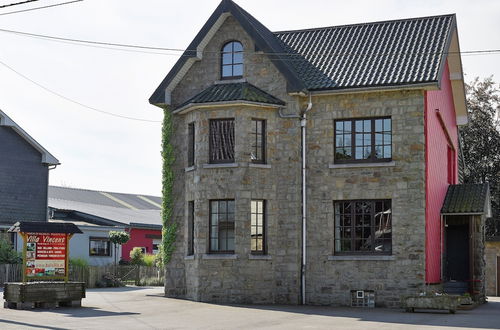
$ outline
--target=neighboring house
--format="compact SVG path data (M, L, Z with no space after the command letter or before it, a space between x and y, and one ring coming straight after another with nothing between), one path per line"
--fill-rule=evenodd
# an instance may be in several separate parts
M47 221L47 193L49 170L58 166L60 162L1 110L0 111L0 236L8 237L7 229L18 221ZM17 241L17 235L13 234L9 237L13 242Z
M495 236L487 239L486 244L485 258L486 268L486 294L489 296L500 296L500 236Z
M109 231L120 231L124 230L130 233L130 241L118 249L118 259L129 260L130 250L134 247L142 247L145 253L157 253L158 247L161 241L161 219L160 215L161 203L161 197L97 191L53 186L49 186L49 199L50 221L69 221L77 224L84 234L71 240L71 257L79 257L87 259L92 264L106 264L114 261L114 248L109 239Z
M401 295L418 294L426 290L468 291L479 301L484 300L483 226L489 211L487 186L459 186L458 127L467 123L464 87L455 15L448 15L290 31L272 32L231 0L223 0L150 98L150 103L169 111L173 122L170 142L174 149L173 221L177 224L177 240L167 274L165 292L167 296L214 302L348 305L367 306L373 298L378 306L399 307ZM457 207L455 202L444 204L445 198L454 202L456 194L464 200L478 200L484 208Z

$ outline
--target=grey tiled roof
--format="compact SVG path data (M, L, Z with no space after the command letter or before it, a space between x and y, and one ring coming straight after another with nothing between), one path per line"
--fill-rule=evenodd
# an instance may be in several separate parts
M276 32L275 36L283 42L286 52L290 54L288 60L308 89L331 89L424 83L438 81L444 53L447 51L447 43L454 20L454 15L437 16L361 24L282 32Z
M458 184L454 185L449 185L447 193L441 211L442 214L450 214L485 213L487 212L486 208L487 204L487 198L489 198L489 188L488 184Z
M128 225L140 224L139 225L161 226L161 197L145 195L108 192L52 186L49 186L48 197L48 206L55 209L81 212L90 215Z
M452 33L456 28L456 15L446 15L321 28L279 32L272 32L246 11L230 0L222 0L220 4L149 99L151 105L170 104L165 92L171 83L176 81L178 75L183 73L182 69L188 60L197 57L197 49L222 14L229 13L235 18L254 41L257 49L265 53L287 80L287 92L307 92L307 90L321 90L355 88L365 88L438 83L450 45Z
M273 104L280 105L286 104L281 100L256 87L253 85L246 82L242 82L240 83L227 83L215 84L209 87L177 107L177 109L181 108L189 104L211 103L215 102L236 101L248 101L252 102Z

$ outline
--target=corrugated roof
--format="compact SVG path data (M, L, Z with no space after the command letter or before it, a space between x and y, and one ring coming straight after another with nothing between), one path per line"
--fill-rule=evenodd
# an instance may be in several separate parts
M214 84L188 100L176 108L179 109L191 104L212 103L218 102L235 101L245 101L280 105L284 105L285 102L275 97L247 82L242 82L238 83L228 83Z
M487 183L483 184L458 184L449 186L441 212L443 214L470 214L474 213L476 214L489 213L489 187Z
M276 32L275 36L282 41L289 56L289 61L307 87L312 90L415 84L438 81L444 54L447 50L449 35L454 23L454 15L438 16L330 27L303 30Z
M49 186L48 193L48 197L51 199L59 199L106 206L144 210L152 209L161 210L161 197L145 195L108 192L82 189L53 186Z
M140 195L79 189L53 186L49 186L48 195L48 206L55 209L62 210L75 211L128 225L151 226L156 227L161 226L161 197L145 195Z

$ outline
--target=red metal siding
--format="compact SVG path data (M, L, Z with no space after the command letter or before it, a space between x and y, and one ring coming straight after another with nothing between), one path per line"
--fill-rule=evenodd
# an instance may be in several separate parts
M132 228L127 231L130 233L130 239L127 243L123 245L122 250L122 259L126 260L130 260L130 251L135 247L145 247L148 254L152 254L153 242L153 238L147 238L146 235L152 235L161 236L161 230L153 230Z
M439 283L441 279L442 231L440 212L445 196L449 182L456 183L458 141L456 119L448 67L446 62L441 83L441 90L427 91L425 97L426 108L425 112L426 174L426 283ZM454 152L447 151L450 147ZM450 159L453 164L448 164Z

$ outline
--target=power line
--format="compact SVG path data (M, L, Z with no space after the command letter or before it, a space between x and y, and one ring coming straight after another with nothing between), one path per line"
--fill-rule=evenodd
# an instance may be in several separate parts
M28 37L32 37L40 39L51 40L79 45L92 45L103 46L97 48L102 48L121 51L124 49L114 48L110 47L117 47L139 49L137 52L141 52L162 55L180 55L178 54L169 54L146 51L148 50L182 52L198 52L194 49L185 49L131 44L98 41L72 38L68 38L48 35L25 32L6 29L0 29L0 32L10 33ZM274 56L298 57L301 56L389 56L412 55L436 55L445 54L449 55L453 54L468 55L479 55L500 53L500 49L489 49L485 50L475 50L455 52L406 52L354 53L316 52L303 52L299 53L283 52L270 53L262 52L248 51L242 52L248 54L259 54ZM205 50L201 53L210 54L219 54L221 51L209 51Z
M65 96L53 90L48 88L26 76L0 60L0 65L1 65L33 84L50 93L69 102L73 103L87 109L100 113L120 118L125 119L144 122L159 123L162 121L152 120L140 118L131 117L118 114L106 111L90 106L86 105L82 103Z
M14 3L4 5L0 5L0 8L4 8L13 6L20 5L32 2L38 1L40 0L27 0L25 1Z
M0 16L13 14L18 13L31 11L41 9L49 8L53 7L60 6L73 3L84 1L85 0L74 0L72 1L71 1L60 3L49 5L38 7L31 8L22 10L14 11L5 13L1 13Z

